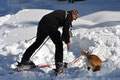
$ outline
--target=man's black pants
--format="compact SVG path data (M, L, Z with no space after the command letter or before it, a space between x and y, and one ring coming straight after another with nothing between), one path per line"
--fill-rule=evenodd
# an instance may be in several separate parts
M47 36L50 36L51 39L55 45L56 50L55 51L55 61L58 62L63 62L63 45L62 41L60 37L60 32L58 31L48 32L50 31L46 32L43 30L41 29L43 28L39 29L38 29L36 41L26 50L24 54L22 59L29 60L30 58L37 48L39 48L39 47L44 41Z

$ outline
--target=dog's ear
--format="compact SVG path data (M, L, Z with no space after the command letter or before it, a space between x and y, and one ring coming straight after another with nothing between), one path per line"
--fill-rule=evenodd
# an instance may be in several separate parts
M86 50L84 49L80 52L82 53L86 53Z

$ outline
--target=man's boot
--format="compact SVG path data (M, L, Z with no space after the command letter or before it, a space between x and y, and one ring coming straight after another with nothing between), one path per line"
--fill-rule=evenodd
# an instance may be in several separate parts
M17 64L19 65L17 66L35 66L35 65L32 61L28 60L22 58L21 62Z
M56 71L57 73L62 72L63 68L63 63L61 62L56 62Z

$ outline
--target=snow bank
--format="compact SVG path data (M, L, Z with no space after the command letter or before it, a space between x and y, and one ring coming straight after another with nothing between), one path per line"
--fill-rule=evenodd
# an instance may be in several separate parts
M101 71L99 72L94 73L90 71L90 72L86 70L85 65L85 57L82 58L79 62L72 66L68 72L66 72L61 76L57 78L59 79L62 77L65 79L71 78L78 79L78 77L82 77L82 79L84 79L83 74L86 74L87 77L92 76L90 77L97 77L94 79L98 79L98 77L104 76L106 80L106 76L110 76L105 74L110 74L117 69L119 69L120 65L119 64L120 60L119 59L120 55L119 51L120 45L120 25L112 26L107 26L101 27L101 25L99 25L95 27L88 27L96 25L99 20L95 22L91 22L97 18L94 18L89 21L90 17L86 17L86 15L84 18L80 18L73 24L75 24L73 28L73 37L71 40L71 47L70 51L67 51L66 49L66 45L64 45L64 62L71 62L75 59L81 55L80 52L82 49L86 49L90 51L92 55L93 54L94 54L98 56L104 61L106 61L101 65L103 66ZM43 15L39 15L39 13L43 12L44 13L48 13L51 11L43 10L23 10L14 15L10 18L3 24L8 24L12 23L14 26L14 23L19 23L15 25L24 25L24 27L18 28L16 26L15 30L13 25L13 28L7 27L6 29L8 30L3 31L3 41L0 42L5 44L0 45L1 49L0 51L1 59L5 59L3 60L9 64L0 64L1 66L1 71L7 69L9 69L9 67L14 68L14 64L13 64L16 60L20 61L23 54L26 49L33 43L35 39L29 42L30 43L25 43L24 40L36 35L37 25L32 26L34 27L29 27L23 22L36 21L37 23L38 17L37 17L38 15L40 19ZM54 58L55 48L53 43L50 39L33 58L32 56L31 60L34 62L36 63L34 64L41 64L54 63ZM51 68L43 68L42 70L46 73L47 73L52 69L56 67L54 66L49 67ZM38 13L33 17L35 18L27 18L28 16L32 16L32 12L33 14L34 12ZM92 17L94 15L99 16L97 15L101 15L101 12L98 13L89 15ZM28 75L24 72L18 74L25 78L26 80L25 76L23 76L23 74ZM43 77L44 74L38 73L37 74L42 77ZM72 71L76 71L73 73L76 75L73 75ZM30 72L30 74L34 74L34 72ZM46 76L44 76L48 79L50 77ZM106 15L104 15L100 17L104 17ZM36 78L35 76L32 78ZM91 79L92 80L94 78L91 78ZM81 26L84 25L84 27ZM18 73L14 74L17 75L17 74ZM64 77L65 75L66 77L66 78ZM81 24L80 22L81 20Z
M89 20L93 22L97 22L98 25L98 23L107 22L111 22L109 21L113 22L111 21L115 22L113 21L118 21L119 24L120 18L119 16L120 12L118 11L113 11L115 12L111 11L100 11L86 16L81 17L82 19Z
M7 15L3 17L0 17L0 27L1 29L1 25L5 23L3 22L6 22L11 16L12 15Z

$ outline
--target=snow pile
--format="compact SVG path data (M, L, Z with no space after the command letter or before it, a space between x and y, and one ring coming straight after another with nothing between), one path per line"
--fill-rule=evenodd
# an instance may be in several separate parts
M12 15L7 15L3 17L0 17L0 26L3 24L5 23L3 22L6 22L11 16ZM1 28L2 27L0 27L0 28Z
M82 19L91 20L89 21L101 23L102 22L115 21L120 21L120 18L118 17L120 13L119 11L113 11L115 12L109 11L99 11L101 12L97 12L83 17Z

